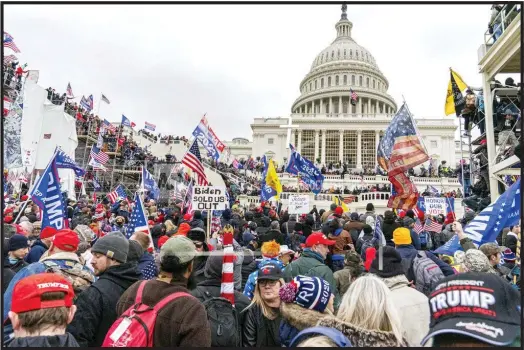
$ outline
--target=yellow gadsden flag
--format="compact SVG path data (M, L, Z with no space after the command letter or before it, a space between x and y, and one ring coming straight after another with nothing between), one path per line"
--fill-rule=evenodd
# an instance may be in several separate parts
M467 85L460 76L459 74L450 69L451 76L448 84L446 100L445 105L445 115L450 115L456 113L455 106L455 99L462 99L462 93L467 89Z
M268 164L268 168L266 176L266 184L272 188L277 192L277 197L279 196L282 191L282 186L277 175L274 164L272 160L269 160Z
M344 213L348 212L350 211L346 203L341 199L339 195L334 195L333 198L333 202L338 206L342 207Z

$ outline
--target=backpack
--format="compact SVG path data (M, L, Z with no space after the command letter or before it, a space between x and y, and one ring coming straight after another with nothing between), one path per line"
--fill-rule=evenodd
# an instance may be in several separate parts
M360 247L360 251L362 260L365 261L365 253L368 248L376 247L376 239L373 237L367 237L365 236L358 239L362 242L362 245Z
M230 301L222 297L213 297L208 291L200 290L205 300L203 304L206 311L211 331L211 347L241 347L241 331L237 309L232 305Z
M413 274L415 278L415 286L418 291L428 296L432 290L436 287L439 281L445 277L437 264L431 259L427 256L426 252L422 251L418 251L412 262L412 268Z
M421 233L420 231L419 238L420 244L426 246L428 243L428 232L426 231L422 231Z
M49 260L45 260L41 262L46 268L45 272L50 273L55 273L61 275L70 282L73 287L75 294L74 301L76 301L78 295L89 287L94 283L94 277L92 273L88 270L80 263L71 261L67 261L66 264L74 264L69 268L65 268L52 261Z
M101 347L153 347L154 328L157 316L159 311L170 302L180 297L192 297L190 294L183 292L172 293L161 300L153 307L142 303L142 298L144 287L148 281L141 281L135 299L135 304L126 310L113 324L107 333Z

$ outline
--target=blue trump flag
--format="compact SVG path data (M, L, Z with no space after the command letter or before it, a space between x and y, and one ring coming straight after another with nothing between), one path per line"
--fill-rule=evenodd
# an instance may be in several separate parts
M266 177L268 169L268 162L266 156L264 155L261 160L264 164L264 170L262 175L261 186L261 192L260 194L261 200L266 201L277 195L277 191L268 185L266 183Z
M143 188L148 191L150 192L149 197L157 201L160 195L160 191L158 186L151 173L144 167L142 167L142 174Z
M220 151L217 146L215 142L214 135L210 131L208 126L201 122L197 126L192 134L196 138L197 138L207 151L208 152L208 156L212 158L217 162L220 156Z
M28 194L36 205L42 210L42 222L41 227L44 228L49 226L57 229L58 230L68 228L69 224L66 213L66 208L60 186L60 179L58 175L58 169L56 160L58 151L56 150L51 160L37 182L29 192Z
M85 170L82 168L68 155L59 147L57 145L56 152L57 152L56 159L56 164L57 168L65 168L74 170L76 176L81 177L85 175Z
M307 184L312 192L316 194L320 193L322 189L324 178L319 169L309 160L301 156L295 149L291 144L290 148L292 152L286 168L286 171L291 174L300 175L302 180Z
M474 218L463 230L466 236L479 246L485 243L491 242L495 242L496 238L501 230L506 227L517 225L520 219L521 200L520 185L520 179L515 183L494 202L487 207ZM448 242L434 251L439 254L452 254L457 250L462 250L458 237L455 235Z

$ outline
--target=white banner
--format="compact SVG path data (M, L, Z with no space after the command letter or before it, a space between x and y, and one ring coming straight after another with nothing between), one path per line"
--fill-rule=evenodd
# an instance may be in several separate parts
M446 198L429 197L425 197L425 213L431 215L436 215L443 214L444 216L447 214L446 205Z
M309 195L305 194L304 195L298 194L290 194L289 199L288 213L291 214L305 214L309 213Z
M193 210L226 210L228 203L226 193L226 188L217 186L193 186L192 207Z

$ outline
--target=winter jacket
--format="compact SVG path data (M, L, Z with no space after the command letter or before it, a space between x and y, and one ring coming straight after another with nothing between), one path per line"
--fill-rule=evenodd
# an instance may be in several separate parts
M4 263L3 268L5 269L7 268L11 270L16 274L17 273L29 264L22 259L17 260L17 261L15 264L11 264L8 257L6 256L4 259Z
M306 218L305 222L303 225L303 234L306 238L313 232L313 228L315 224L315 223L314 219L312 215L308 215Z
M434 242L435 240L436 245L435 249L443 245L448 241L454 236L454 233L451 228L451 224L449 224L445 226L445 227L440 233L436 233L434 237Z
M15 272L8 268L3 268L2 290L2 291L4 294L12 279L15 275Z
M382 279L391 291L390 296L392 303L396 308L400 317L405 336L410 346L415 347L419 347L421 341L429 331L429 327L430 313L428 297L415 289L410 287L407 278L403 275L399 275Z
M158 274L158 270L156 265L154 259L153 255L147 252L144 252L144 253L140 258L138 262L138 269L140 272L142 276L140 279L145 280L149 280L155 278Z
M242 336L242 342L244 347L280 347L280 341L279 328L281 321L281 315L277 316L274 320L267 319L263 314L261 308L257 305L253 304L244 310L241 315L241 319L243 319ZM273 310L276 312L279 314L279 310Z
M156 319L153 337L153 346L158 347L211 347L211 332L207 317L206 312L202 303L192 296L187 296L176 299L167 304L158 314ZM147 305L154 306L163 298L174 293L181 292L190 293L187 287L187 280L166 282L155 279L148 281L144 289L142 302ZM128 309L134 305L139 283L135 283L124 292L116 306L116 311L117 315L121 315Z
M336 287L336 282L334 278L332 270L324 263L324 260L321 255L308 248L305 248L300 258L289 263L283 271L283 275L286 282L290 281L295 277L299 275L308 276L314 276L322 278L327 281L330 285L334 295L335 295L335 302L334 300L335 309L337 309L340 302L339 292Z
M393 232L398 228L401 227L395 220L394 218L384 218L384 221L382 225L382 231L386 240L386 245L394 247L394 243L392 241L393 236Z
M117 318L116 307L118 301L124 292L134 283L139 280L140 276L135 264L125 263L123 264L110 267L99 276L98 280L87 289L81 293L75 303L77 307L77 311L71 324L68 325L67 329L76 339L81 347L100 347L102 344L109 329Z
M296 223L297 223L295 218L290 218L290 220L286 222L284 222L281 226L281 231L283 234L288 233L288 234L294 232Z
M249 276L245 285L243 294L249 298L250 300L253 298L257 280L258 274L258 269L260 269L266 265L272 263L276 264L277 265L283 270L284 266L282 262L276 258L265 258L260 262L259 261L258 266L256 271L252 272Z
M14 338L8 345L8 347L42 347L61 348L78 347L80 346L73 336L69 333L65 332L67 333L61 335L43 336L31 336Z
M325 212L324 212L321 217L321 223L324 223L329 219L327 218L333 214L333 211L329 210Z
M508 232L506 238L506 243L505 241L506 247L510 248L513 253L516 254L516 250L518 242L518 237L516 233L512 232Z
M292 339L301 331L307 328L314 327L322 319L328 315L315 310L310 310L293 303L287 303L281 302L280 309L282 319L279 330L280 336L280 342L282 346L288 347Z
M335 272L334 273L334 278L336 282L337 288L339 292L340 296L341 299L343 296L349 288L352 282L351 279L351 272L350 267L346 266L344 266L344 268ZM361 268L364 269L363 265Z
M234 267L234 286L235 290L239 291L241 290L242 280L241 268L242 266L244 256L243 247L233 238L233 249L235 254ZM221 247L222 243L218 240L221 238L212 238L210 243L219 249L223 249Z
M255 272L258 268L258 264L256 260L255 259L253 252L252 252L248 249L244 249L244 258L241 269L242 279L242 283L241 288L244 292L246 284L251 273Z
M376 222L376 215L374 211L366 211L364 214L360 215L359 220L360 221L363 223L365 223L368 216L372 216L375 220Z
M48 247L39 239L37 239L33 244L30 250L28 255L26 256L24 260L29 264L36 262L38 262L42 256L48 249Z
M410 235L412 240L412 244L417 250L421 250L421 245L420 241L419 236L413 229L410 229Z
M350 221L345 224L343 228L350 233L353 242L355 245L357 241L361 231L363 228L364 224L360 222L356 221Z
M151 229L151 235L153 242L154 247L157 248L158 248L158 242L159 238L163 235L162 229L162 225L159 224L154 226Z
M259 234L260 246L265 242L269 242L273 240L274 240L281 245L285 244L285 237L283 233L277 230L269 230L269 231L261 236Z
M326 317L319 321L318 326L323 326L336 329L342 332L350 341L353 347L408 347L408 341L405 339L401 340L400 346L393 332L388 332L384 331L364 329L349 323L345 322L334 317ZM426 322L429 323L429 318Z
M329 234L328 238L336 242L332 247L332 253L335 255L344 255L349 249L345 246L354 244L353 243L352 239L348 231L347 231L340 228Z
M215 297L220 297L221 293L221 278L215 278L211 279L208 279L199 283L195 289L190 292L196 298L202 303L210 298ZM235 308L239 314L250 304L250 299L246 296L240 292L234 290L235 304Z

